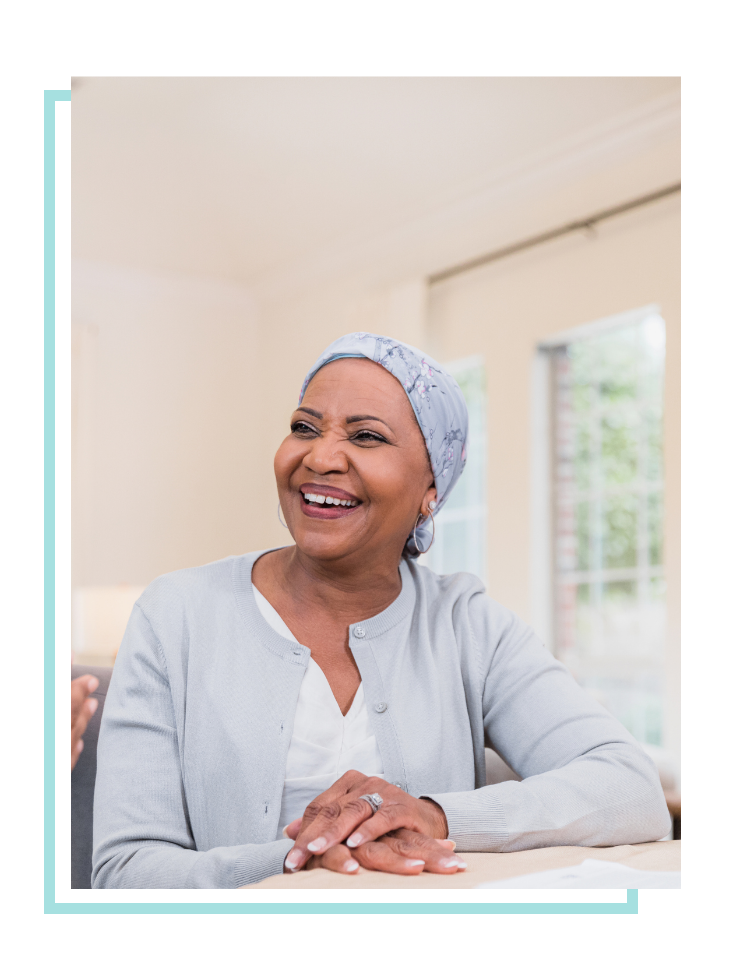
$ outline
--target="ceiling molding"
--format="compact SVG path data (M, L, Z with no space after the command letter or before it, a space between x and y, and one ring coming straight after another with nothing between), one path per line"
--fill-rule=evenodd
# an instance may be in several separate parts
M510 243L490 253L484 253L462 263L433 272L427 279L428 285L434 285L519 253L541 246L555 240L580 231L591 233L603 222L681 192L681 185L680 181L649 193L597 212L548 230L533 237Z
M87 305L90 299L98 290L109 294L120 294L137 295L146 300L166 300L172 297L183 298L194 303L228 306L241 309L246 313L255 314L257 304L252 291L249 287L233 281L160 271L155 271L117 264L101 260L73 257L71 261L72 287L72 317L80 319L85 318Z
M459 192L456 199L375 235L347 237L313 254L308 260L294 262L275 273L250 283L261 302L293 300L301 293L328 286L331 281L354 277L368 284L393 273L404 277L427 274L440 267L473 257L462 249L469 246L470 229L489 235L483 246L490 250L506 242L494 238L495 227L532 198L539 199L634 159L660 144L677 142L680 137L680 91L673 91L582 131L492 173L482 185ZM608 207L618 200L598 199L595 206ZM533 234L541 228L526 226L521 231ZM653 189L649 186L642 186L642 193ZM398 259L403 267L396 272ZM480 247L475 239L472 246Z

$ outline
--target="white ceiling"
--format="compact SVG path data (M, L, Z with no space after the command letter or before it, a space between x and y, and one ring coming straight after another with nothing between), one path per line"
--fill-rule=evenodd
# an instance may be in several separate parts
M678 90L676 78L404 78L93 79L76 80L72 90L73 256L120 264L148 271L214 277L254 285L289 271L349 237L375 236L483 189L493 173L512 172L523 162Z

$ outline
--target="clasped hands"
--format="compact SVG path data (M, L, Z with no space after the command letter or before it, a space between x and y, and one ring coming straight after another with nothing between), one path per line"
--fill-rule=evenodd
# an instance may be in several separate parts
M357 771L349 771L306 807L303 816L286 826L285 833L295 843L284 862L284 872L295 872L305 868L321 867L351 875L363 868L405 875L417 875L424 871L442 874L453 874L467 866L454 852L455 843L447 838L448 828L443 809L431 800L415 798L379 777L367 777ZM362 794L379 793L384 803L375 814Z

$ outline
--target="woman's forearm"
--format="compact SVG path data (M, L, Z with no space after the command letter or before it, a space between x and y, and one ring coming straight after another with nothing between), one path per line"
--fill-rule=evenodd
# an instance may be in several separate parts
M428 795L445 810L450 836L456 843L458 851L488 851L501 852L562 845L607 846L654 841L665 836L670 828L670 819L656 770L648 757L635 746L619 743L596 749L565 766L518 782L510 781L467 792Z
M284 859L293 844L288 838L268 843L216 848L202 852L185 849L175 845L145 844L131 840L101 845L96 849L92 883L92 888L236 888L253 883L282 872Z

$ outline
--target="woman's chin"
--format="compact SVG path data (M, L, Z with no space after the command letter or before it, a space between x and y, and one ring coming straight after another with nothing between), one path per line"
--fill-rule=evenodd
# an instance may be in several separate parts
M363 551L362 534L356 533L355 528L342 527L343 519L335 521L320 521L318 525L295 527L292 533L297 549L306 556L316 560L333 561L341 559Z
M360 551L360 547L355 540L321 538L321 534L306 533L295 535L295 543L298 550L308 558L327 562L341 559Z

